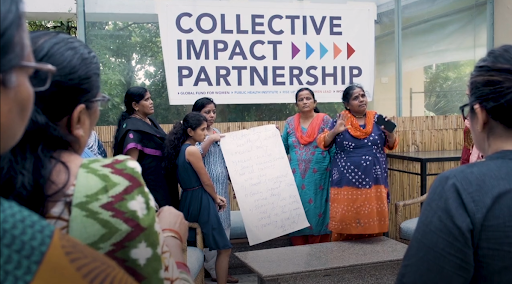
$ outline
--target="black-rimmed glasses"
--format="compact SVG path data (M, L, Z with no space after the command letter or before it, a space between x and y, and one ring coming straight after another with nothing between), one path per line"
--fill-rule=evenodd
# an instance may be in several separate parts
M35 71L30 78L31 83L35 92L45 91L51 84L52 79L52 75L57 71L56 67L50 64L46 63L32 62L28 62L22 61L20 64L21 67L33 68Z
M465 120L469 117L468 116L470 109L474 106L470 103L467 103L459 107L460 110L464 120Z
M99 97L96 98L89 101L90 102L98 102L98 106L100 110L106 108L110 100L110 97L102 93Z

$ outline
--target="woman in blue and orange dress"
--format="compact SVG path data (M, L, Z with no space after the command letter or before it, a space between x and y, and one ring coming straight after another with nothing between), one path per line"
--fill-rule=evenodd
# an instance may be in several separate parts
M335 146L336 150L331 165L331 202L329 228L332 232L332 241L357 239L378 236L388 231L389 223L388 205L389 201L387 163L385 149L392 150L397 147L398 140L394 134L388 132L376 124L377 112L367 110L368 101L364 89L359 85L350 85L345 89L342 99L346 109L331 122L329 130L320 135L317 141L319 146L325 150Z

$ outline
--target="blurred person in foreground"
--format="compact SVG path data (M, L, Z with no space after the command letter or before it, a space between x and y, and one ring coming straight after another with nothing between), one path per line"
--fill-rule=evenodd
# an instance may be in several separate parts
M397 283L510 283L512 279L512 120L510 116L512 109L512 45L505 45L490 51L476 65L470 77L469 102L460 107L463 117L469 120L469 126L475 145L485 157L483 161L456 168L439 175L431 187L428 197L422 208L417 228L403 260Z
M1 254L0 263L0 283L11 284L46 283L97 283L98 278L104 279L110 283L137 283L114 262L110 259L56 229L37 214L21 206L13 201L0 198L0 250ZM56 68L49 64L35 62L25 22L25 18L21 9L22 3L18 0L1 0L0 21L0 108L1 120L0 147L2 156L20 140L29 121L34 103L34 90L45 90L46 84L31 86L30 77L34 72L42 72L50 75L56 72ZM94 274L97 278L90 276Z
M98 120L101 110L110 99L100 92L100 66L97 56L84 42L64 33L38 31L30 34L35 60L49 63L56 67L56 71L50 78L48 73L37 72L30 78L33 85L48 85L46 89L36 90L34 108L29 124L20 141L2 159L2 196L15 201L45 218L52 225L112 259L139 283L193 283L183 255L183 242L188 236L188 224L181 213L169 206L163 207L158 210L153 197L147 188L142 177L140 165L128 156L117 156L109 159L101 158L82 159L81 155Z

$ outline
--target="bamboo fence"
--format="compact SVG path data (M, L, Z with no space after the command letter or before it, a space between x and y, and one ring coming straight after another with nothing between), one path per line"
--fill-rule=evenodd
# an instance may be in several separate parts
M428 116L426 117L411 117L389 118L397 123L396 133L399 139L399 144L397 152L438 151L463 149L463 134L464 124L460 116ZM413 199L420 196L420 176L391 171L389 171L389 182L391 198L390 211L390 237L394 239L395 215L394 204L398 201ZM223 133L231 132L269 124L277 124L282 131L284 127L284 121L262 121L260 122L242 122L216 123L215 127ZM112 156L113 139L117 126L97 126L95 129L109 156ZM419 173L419 163L389 159L389 166L396 169ZM439 173L458 166L458 162L429 163L429 173ZM416 205L404 208L404 220L419 216L420 206ZM231 210L240 210L236 201L231 192ZM160 126L167 132L172 129L172 125L166 124ZM429 176L427 188L431 185L436 176Z

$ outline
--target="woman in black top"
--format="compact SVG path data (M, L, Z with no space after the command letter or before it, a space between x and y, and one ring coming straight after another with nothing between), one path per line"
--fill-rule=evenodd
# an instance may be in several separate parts
M461 106L463 117L469 119L471 133L476 147L484 154L485 160L456 168L442 174L434 182L421 212L418 224L410 245L403 260L397 283L512 283L512 117L512 45L506 45L489 51L487 55L477 63L471 75L469 87L469 103Z
M114 141L114 155L118 155L122 154L130 156L139 162L142 168L142 175L147 186L160 207L169 205L179 209L179 197L178 184L175 175L166 177L164 174L162 153L166 135L164 131L152 117L148 117L154 113L154 108L150 93L146 88L140 87L130 87L125 94L124 102L126 109L122 114L118 122L118 126Z

